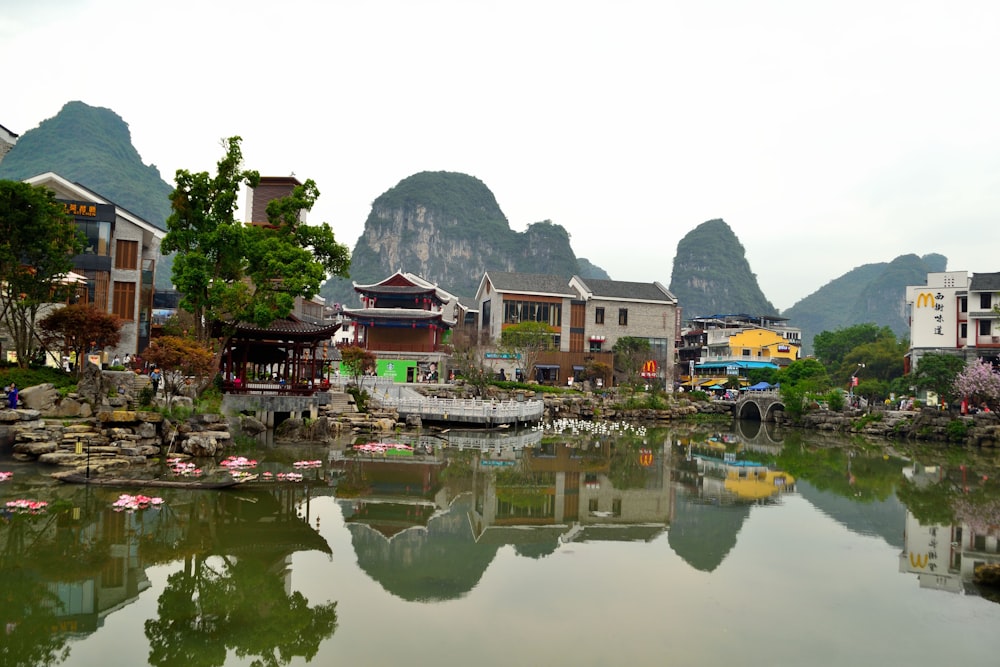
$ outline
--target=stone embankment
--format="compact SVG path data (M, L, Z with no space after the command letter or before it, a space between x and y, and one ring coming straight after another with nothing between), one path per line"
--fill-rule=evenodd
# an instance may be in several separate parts
M959 415L931 408L907 411L877 410L870 413L858 410L842 411L817 410L805 414L798 426L803 428L844 433L854 433L884 438L938 442L950 442L963 445L991 448L1000 446L1000 414L983 412L972 415Z
M94 417L71 420L45 415L34 409L0 410L0 427L11 444L15 458L71 469L83 469L89 466L92 471L100 472L109 469L144 465L150 459L170 454L196 456L215 456L232 445L232 437L227 424L220 415L199 415L176 425L159 412L109 409L99 411Z

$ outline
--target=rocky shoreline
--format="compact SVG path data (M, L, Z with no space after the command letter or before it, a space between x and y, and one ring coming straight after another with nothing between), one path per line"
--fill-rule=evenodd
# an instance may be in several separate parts
M124 384L137 382L134 377L120 377L107 373L82 381L79 393L62 397L48 384L23 390L24 409L0 410L0 444L11 447L16 458L69 470L89 467L98 471L137 466L166 456L217 457L234 448L238 436L254 439L267 429L257 419L244 415L195 414L185 420L172 420L159 411L134 409L138 386ZM793 423L785 413L777 413L777 422L783 426L893 440L915 440L987 448L1000 446L1000 415L990 413L962 416L929 408L913 411L812 410ZM630 396L613 392L560 394L520 390L506 391L490 386L486 397L502 400L544 400L544 420L567 419L621 421L660 425L678 421L725 419L732 417L733 403L722 401L694 401L682 395L659 401L654 407L634 407L651 402L644 395ZM346 436L423 429L419 419L401 420L395 410L374 408L360 413L349 394L341 394L314 419L287 419L275 429L273 442L329 444ZM468 398L470 387L440 386L420 389L425 395L443 398ZM178 396L174 402L190 407L192 399ZM107 392L108 386L117 387L119 392Z

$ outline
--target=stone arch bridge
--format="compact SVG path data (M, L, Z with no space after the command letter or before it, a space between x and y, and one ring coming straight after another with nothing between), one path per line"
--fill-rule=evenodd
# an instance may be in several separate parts
M765 390L763 391L748 391L743 393L739 400L734 403L733 414L738 419L753 419L765 422L775 422L774 412L786 409L777 390Z

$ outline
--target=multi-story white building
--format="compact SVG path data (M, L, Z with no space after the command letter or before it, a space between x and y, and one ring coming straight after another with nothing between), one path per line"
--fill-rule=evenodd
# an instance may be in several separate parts
M926 285L906 287L906 303L910 324L910 347L906 360L907 372L915 371L924 355L931 353L946 353L959 355L968 360L979 358L997 363L1000 352L1000 290L1000 273L974 273L970 276L966 271L928 273Z

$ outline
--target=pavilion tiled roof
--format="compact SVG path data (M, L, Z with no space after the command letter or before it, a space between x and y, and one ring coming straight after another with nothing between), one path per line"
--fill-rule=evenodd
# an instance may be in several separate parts
M235 336L272 337L315 338L331 336L342 327L340 323L326 324L313 324L305 322L293 316L285 318L276 319L267 327L261 327L249 322L241 322L236 325Z

